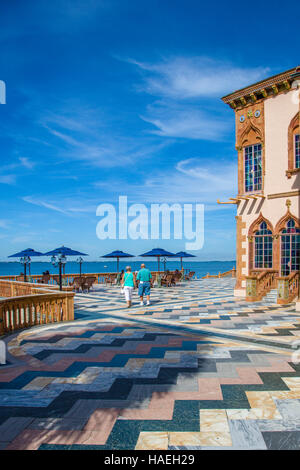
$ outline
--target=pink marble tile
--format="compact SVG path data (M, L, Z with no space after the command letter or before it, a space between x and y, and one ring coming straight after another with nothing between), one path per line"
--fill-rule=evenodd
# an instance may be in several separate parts
M238 374L244 384L263 384L263 382L257 372L258 371L253 368L245 367L236 367L237 374Z

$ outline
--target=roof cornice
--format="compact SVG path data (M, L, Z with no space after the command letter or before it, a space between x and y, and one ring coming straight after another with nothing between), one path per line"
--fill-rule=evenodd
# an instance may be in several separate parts
M222 100L225 103L230 105L233 109L240 108L257 101L258 99L262 100L275 95L281 92L289 90L293 81L297 78L300 78L300 66L291 69L258 82L249 86L236 91L223 97Z

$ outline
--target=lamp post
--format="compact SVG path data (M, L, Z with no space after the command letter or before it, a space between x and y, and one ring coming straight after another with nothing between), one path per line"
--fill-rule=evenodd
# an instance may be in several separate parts
M23 266L24 270L24 282L27 282L27 264L28 266L30 271L30 267L31 259L29 256L24 256L20 258L20 262Z
M76 260L79 264L80 268L80 277L81 279L82 271L82 267L83 259L81 256Z
M60 253L59 254L55 256L55 255L52 256L51 261L52 265L56 267L58 266L59 268L59 288L61 292L62 290L62 267L66 265L67 260L66 256Z

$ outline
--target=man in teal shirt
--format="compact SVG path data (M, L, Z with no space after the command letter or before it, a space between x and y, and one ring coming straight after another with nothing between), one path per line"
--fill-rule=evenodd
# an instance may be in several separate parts
M145 266L145 264L141 264L141 268L137 275L137 279L139 282L138 294L139 294L141 302L140 305L144 305L143 298L144 295L146 295L147 301L147 305L150 305L150 289L151 285L150 281L152 277L151 273Z

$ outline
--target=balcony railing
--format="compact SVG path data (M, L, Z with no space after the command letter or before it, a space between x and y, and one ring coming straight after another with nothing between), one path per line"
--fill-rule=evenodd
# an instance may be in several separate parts
M58 291L57 287L40 284L25 283L16 281L0 280L0 311L0 335L31 326L57 322L74 320L74 294L68 286L62 291Z
M236 277L236 270L237 269L233 268L232 269L223 273L220 272L216 275L210 275L208 272L206 276L201 277L204 279L211 278L217 278L232 277Z

